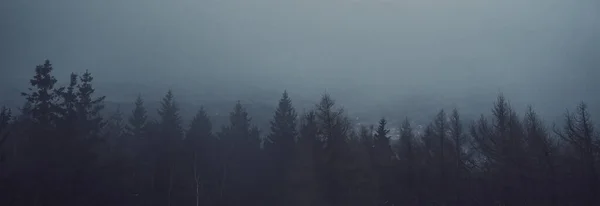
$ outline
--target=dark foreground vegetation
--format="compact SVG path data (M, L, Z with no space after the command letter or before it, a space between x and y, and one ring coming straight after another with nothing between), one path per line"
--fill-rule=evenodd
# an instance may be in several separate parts
M440 111L424 129L416 129L407 118L402 125L386 125L386 119L381 119L378 126L356 128L328 95L323 95L320 101L312 110L301 113L296 112L289 96L284 92L272 119L270 131L260 131L252 124L250 116L240 103L233 106L228 125L214 129L205 110L201 107L189 125L183 125L174 96L169 90L164 97L156 119L149 119L144 105L143 97L136 97L134 111L102 111L104 98L94 93L91 74L72 75L68 87L56 87L50 62L37 66L29 91L22 94L27 100L18 112L3 108L0 115L0 206L33 205L37 206L152 205L172 206L197 205L241 206L246 205L289 206L449 205L598 205L599 187L600 142L585 105L581 104L574 110L565 114L564 122L548 129L531 107L524 115L517 115L501 94L493 106L490 113L473 122L462 122L458 111ZM400 127L399 139L391 141L389 131L393 127ZM108 119L100 113L111 113Z

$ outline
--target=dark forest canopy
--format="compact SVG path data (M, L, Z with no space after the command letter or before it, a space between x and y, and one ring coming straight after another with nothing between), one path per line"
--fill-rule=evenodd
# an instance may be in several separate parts
M292 95L284 90L275 111L269 111L270 119L268 129L259 129L245 105L238 101L233 105L225 123L217 125L204 107L197 107L191 120L184 120L176 92L165 90L157 110L147 109L144 96L131 96L134 107L129 111L117 107L106 112L105 97L95 94L95 80L90 72L70 75L69 82L60 87L53 73L53 65L48 60L36 67L28 89L22 93L25 101L17 111L4 107L0 110L0 205L274 205L323 206L358 205L599 205L600 136L585 102L566 112L562 121L548 127L531 106L523 114L517 113L501 93L489 111L472 121L466 121L458 110L439 110L423 128L417 128L408 117L393 122L403 122L393 125L384 117L374 126L356 125L334 99L326 93L309 110L297 111Z

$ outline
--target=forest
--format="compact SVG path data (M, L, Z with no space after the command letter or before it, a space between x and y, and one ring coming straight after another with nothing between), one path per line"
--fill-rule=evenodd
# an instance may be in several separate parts
M451 111L440 110L422 130L416 128L407 116L401 125L390 125L384 117L377 125L357 127L330 95L324 93L313 109L300 112L293 107L292 96L284 90L272 117L269 131L259 130L240 101L232 105L228 123L221 127L215 124L204 108L200 107L191 121L183 121L175 94L168 89L157 111L147 111L143 96L131 97L136 107L131 111L104 111L105 96L96 95L92 73L71 74L69 83L63 87L58 87L51 62L36 66L29 89L23 92L24 103L17 111L3 106L0 115L0 205L63 206L99 205L149 205L176 206L193 205L240 206L244 205L335 206L382 206L421 205L425 206L494 205L510 206L529 205L599 205L600 136L584 102L565 112L563 121L552 124L544 122L530 105L525 114L518 114L503 95L499 94L491 109L474 121L464 122L457 108ZM397 138L389 134L392 127L400 130Z

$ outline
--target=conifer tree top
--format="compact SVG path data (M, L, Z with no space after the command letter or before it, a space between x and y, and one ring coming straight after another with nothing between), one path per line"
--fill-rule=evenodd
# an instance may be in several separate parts
M390 131L389 129L386 129L387 120L385 118L381 118L379 122L378 128L377 128L375 136L375 141L389 141L389 137L387 136Z

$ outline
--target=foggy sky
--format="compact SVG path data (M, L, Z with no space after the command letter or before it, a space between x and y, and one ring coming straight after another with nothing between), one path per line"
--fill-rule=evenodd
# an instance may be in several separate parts
M0 87L22 86L31 75L35 66L47 58L54 62L57 77L66 82L69 72L88 69L95 75L98 87L114 92L115 87L123 86L119 94L109 94L109 98L127 97L138 92L158 88L161 96L168 87L189 95L222 91L233 98L244 98L240 94L264 94L276 100L284 88L299 99L317 99L319 94L328 91L342 103L363 103L370 106L390 106L408 95L422 94L454 99L459 103L475 96L489 99L502 91L516 104L532 103L543 110L570 107L580 101L597 101L598 84L596 80L600 75L600 2L592 0L344 0L92 0L2 0L0 4Z

